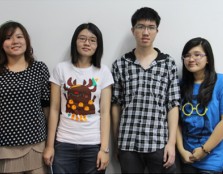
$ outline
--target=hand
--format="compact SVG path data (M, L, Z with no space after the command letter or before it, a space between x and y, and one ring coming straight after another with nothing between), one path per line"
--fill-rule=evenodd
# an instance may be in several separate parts
M54 156L54 148L46 147L43 153L43 158L46 165L51 166L53 162Z
M175 160L175 144L173 144L167 143L164 149L164 158L163 156L164 160L164 165L162 165L166 168L168 168L174 164Z
M203 151L201 147L196 148L194 149L190 158L191 161L199 161L204 158L207 154Z
M109 163L109 153L106 153L100 150L98 153L97 161L97 165L96 163L98 170L98 171L103 170L105 170Z
M195 161L193 161L189 158L192 158L190 157L194 155L190 152L186 150L184 150L181 154L182 159L184 163L189 163L190 164L194 162Z

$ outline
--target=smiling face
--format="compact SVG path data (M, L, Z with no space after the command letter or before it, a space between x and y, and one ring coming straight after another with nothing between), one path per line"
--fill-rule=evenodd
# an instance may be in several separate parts
M155 21L145 20L139 20L136 24L132 29L132 32L136 40L137 47L152 47L154 40L158 32L157 26Z
M22 32L20 28L16 28L14 32L12 33L8 33L8 34L4 42L3 43L3 49L8 57L19 57L24 56L24 54L26 50L27 46L26 45L26 41Z
M87 29L83 29L85 30L82 30L79 34L77 38L76 45L77 43L77 50L80 56L80 58L84 57L89 58L91 58L94 54L97 48L97 37L91 32Z
M205 54L204 50L201 45L197 45L199 46L196 46L189 50L189 52L185 55L188 55L188 57L183 59L184 63L184 64L187 70L193 73L200 73L204 74L205 69L207 62L208 64L207 58Z

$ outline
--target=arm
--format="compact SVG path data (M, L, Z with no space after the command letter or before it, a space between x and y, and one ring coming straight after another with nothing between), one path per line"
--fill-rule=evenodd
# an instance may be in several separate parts
M123 91L125 90L122 85L122 78L120 71L122 70L122 66L118 67L118 65L117 61L113 64L112 69L112 74L114 79L114 83L112 87L112 107L111 111L112 117L112 129L114 146L114 152L116 159L118 156L118 141L119 127L121 114L122 106L123 101L124 97Z
M192 155L192 153L184 149L183 142L182 131L180 126L178 124L177 133L177 147L180 154L185 164L186 163L193 163L192 159L191 161L190 158Z
M168 168L169 167L174 164L175 160L175 153L176 135L178 123L178 120L179 116L178 107L173 107L168 113L168 122L169 138L167 143L165 147L164 154L164 163L165 161L164 167Z
M169 167L174 164L175 160L175 152L176 138L176 134L178 125L179 115L179 110L178 105L180 105L179 100L180 102L180 89L178 75L177 67L173 59L171 58L167 60L169 76L169 81L167 95L167 103L168 113L167 117L169 134L169 138L164 150L164 167L168 168Z
M201 147L196 148L193 152L193 157L192 155L191 160L196 161L196 160L200 160L205 157L205 156L209 154L206 152L210 152L211 154L212 149L214 149L223 139L223 114L221 117L221 121L217 124L208 140L207 140L203 146L203 150Z
M43 108L43 112L46 118L46 119L48 123L49 113L49 107L43 107L42 110Z
M207 152L211 152L211 150L215 148L223 139L223 114L221 117L221 121L217 124L213 132L207 141L203 146L204 148Z
M113 135L114 147L115 155L119 154L118 153L118 142L119 126L120 120L121 110L121 106L117 104L112 104L112 127Z
M54 156L54 144L56 132L58 122L59 118L60 106L60 86L57 85L53 83L51 85L51 98L50 111L48 123L48 133L46 147L44 151L43 157L46 164L47 165L52 165L53 160Z
M103 170L108 166L109 162L109 153L103 151L109 147L110 131L110 116L111 98L111 86L107 86L109 87L104 88L101 93L100 105L101 119L101 149L98 154L97 162L97 166L98 170Z

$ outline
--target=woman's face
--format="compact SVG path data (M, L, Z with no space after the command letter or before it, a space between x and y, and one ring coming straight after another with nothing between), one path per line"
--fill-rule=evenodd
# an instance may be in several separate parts
M9 33L9 34L6 38L6 39L3 43L3 48L8 58L9 57L19 57L24 56L25 50L26 52L27 44L26 46L26 41L22 32L20 28L16 28L13 34Z
M184 59L184 64L187 70L193 73L197 73L201 72L204 73L207 62L208 63L206 55L201 45L194 47L190 50L189 51L186 55L183 55Z
M80 55L80 58L83 57L91 58L94 54L97 48L97 37L91 32L87 29L83 29L85 30L82 30L79 34L77 38L76 44L77 46L77 50Z

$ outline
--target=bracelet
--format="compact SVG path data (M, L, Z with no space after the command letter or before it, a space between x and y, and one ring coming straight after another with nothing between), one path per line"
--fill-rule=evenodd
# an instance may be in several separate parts
M210 154L210 152L205 150L203 144L201 147L204 153L209 154Z
M100 148L100 152L101 151L105 153L109 153L109 148L104 148L106 149Z

